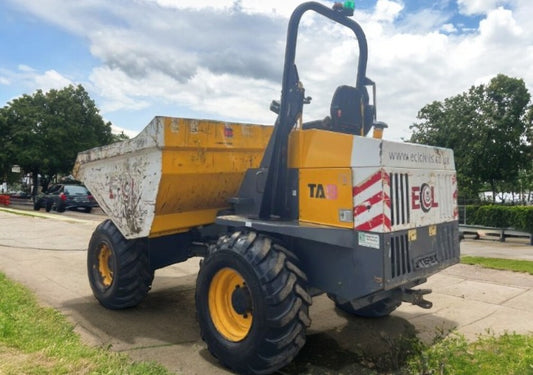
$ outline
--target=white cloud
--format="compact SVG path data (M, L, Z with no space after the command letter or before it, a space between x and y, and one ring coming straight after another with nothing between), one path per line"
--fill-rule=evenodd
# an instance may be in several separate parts
M440 30L446 33L454 33L458 32L457 28L451 23L447 23L443 25L442 26Z
M112 133L118 135L122 133L129 137L130 138L134 138L139 132L126 129L113 125L112 124L111 129ZM104 119L104 121L105 121L107 122L108 121Z
M458 5L461 13L466 15L485 14L491 10L497 7L498 4L506 2L502 0L457 0Z
M267 14L288 17L296 7L303 2L300 0L274 0L268 1L246 0L218 0L214 1L204 0L148 0L156 3L161 6L170 8L183 9L202 9L206 11L213 10L238 10L250 14Z
M36 75L34 76L34 80L37 87L43 89L43 91L48 91L51 89L60 89L73 83L72 81L58 73L57 71L53 70L47 70L44 74Z
M277 90L277 86L267 81L253 80L248 78L229 74L218 75L204 69L198 69L191 82L182 83L158 72L151 72L144 76L133 80L125 76L123 72L117 69L99 68L94 70L90 77L92 85L99 90L99 94L106 99L105 103L102 107L102 112L110 112L125 108L135 110L145 108L157 100L189 107L194 111L206 113L209 117L230 118L239 118L248 121L264 122L266 118L271 117L267 107L269 103L262 102L257 98L274 97ZM234 94L239 91L239 95Z
M522 34L523 30L517 23L513 16L512 11L500 7L491 11L490 11L485 19L480 22L479 30L482 38L488 43L507 44L512 40L519 37Z
M396 18L397 18L400 13L405 6L401 3L397 2L388 0L378 0L376 5L375 12L373 16L373 20L379 21L392 22Z
M32 92L38 89L41 89L46 92L52 89L60 89L73 83L70 79L62 75L54 69L51 69L44 72L40 72L32 67L31 66L20 64L15 72L7 69L1 69L2 76L0 76L0 84L8 86L12 86L16 84L18 86L26 92Z
M120 109L131 110L137 110L147 108L150 104L149 102L140 98L149 94L149 92L141 89L146 86L152 86L156 83L147 82L146 79L141 82L138 80L133 80L125 74L122 70L105 67L99 67L94 69L89 78L91 85L104 100L101 109L103 113L116 111Z
M29 73L36 71L31 67L30 66L23 64L21 64L17 67L19 71L24 72L31 72Z

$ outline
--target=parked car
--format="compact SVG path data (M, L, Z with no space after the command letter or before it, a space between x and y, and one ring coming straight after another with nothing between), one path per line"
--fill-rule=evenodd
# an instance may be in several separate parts
M31 198L31 194L25 191L19 190L20 191L10 192L9 195L11 198L20 199L29 199Z
M91 212L92 208L97 206L97 204L93 197L85 186L77 184L54 184L45 193L38 196L34 203L34 210L39 210L44 207L47 212L54 210L58 212L63 212L67 209L80 209L87 213Z

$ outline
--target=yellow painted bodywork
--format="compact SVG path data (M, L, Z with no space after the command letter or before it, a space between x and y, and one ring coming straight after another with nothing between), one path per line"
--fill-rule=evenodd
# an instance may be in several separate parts
M213 223L217 212L228 207L228 198L236 195L247 169L258 167L271 134L273 127L267 126L225 123L217 121L164 118L164 146L162 152L162 172L155 204L155 214L150 233L151 237L184 231L196 226Z
M352 135L316 129L304 130L297 129L290 134L289 141L289 168L341 168L350 166L353 141Z
M289 140L289 167L299 169L299 221L348 228L353 228L353 221L347 220L346 214L353 212L352 178L350 165L353 142L353 136L351 135L315 129L305 130L297 130L292 131Z
M341 212L349 212L353 211L353 206L351 168L304 168L299 170L299 215L300 221L349 228L353 228L353 221L341 221Z

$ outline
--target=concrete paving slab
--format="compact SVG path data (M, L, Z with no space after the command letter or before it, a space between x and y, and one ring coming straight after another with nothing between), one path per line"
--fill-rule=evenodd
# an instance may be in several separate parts
M213 374L234 374L224 368L213 358L202 344L195 342L190 344L166 346L140 349L135 349L123 351L136 360L141 361L155 361L162 364L168 369L178 374L200 375ZM180 362L169 360L169 358L177 358L181 358Z
M533 276L526 273L505 271L484 268L479 266L474 266L463 264L457 264L452 267L446 269L440 273L446 275L471 280L486 282L489 284L512 286L529 289L533 288ZM431 278L428 282L431 283Z
M449 286L440 289L440 293L459 297L473 301L479 301L494 304L500 304L521 294L528 289L523 288L513 287L505 285L493 284L487 289L487 282L483 282L470 280L464 280L463 282Z
M533 329L532 325L533 319L533 311L528 311L520 310L503 306L497 306L497 310L486 317L469 325L464 327L459 331L467 337L473 339L481 335L491 334L500 335L506 333L533 334Z
M98 222L91 220L82 220L56 214L52 214L36 213L2 208L0 211L0 243L13 248L20 248L38 250L67 251L85 251L92 233ZM79 231L83 231L84 236L71 236L67 237L64 235L72 230Z
M462 283L464 281L464 277L457 276L442 272L440 272L431 276L427 281L427 282L423 284L423 288L427 288L431 289L434 286L444 285L451 286Z
M439 290L431 295L430 299L435 302L433 308L429 310L424 310L425 314L420 314L416 306L404 304L392 314L408 320L414 326L418 333L418 337L427 344L432 343L436 337L440 337L455 329L461 332L463 328L489 316L497 310L498 305L481 301L471 300L467 297L448 295Z
M503 306L520 310L533 312L533 290L529 289L521 294L507 301L502 304Z

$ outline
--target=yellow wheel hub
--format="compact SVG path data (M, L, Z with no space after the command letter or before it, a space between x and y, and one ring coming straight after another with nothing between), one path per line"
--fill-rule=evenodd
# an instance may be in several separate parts
M111 250L106 244L102 244L98 256L98 267L100 275L102 280L102 284L106 287L112 286L113 278L113 272L109 265L109 261L112 254Z
M240 313L236 311L234 304L234 293L240 288L246 288L241 290L244 294L248 294L248 289L242 276L236 271L230 268L223 268L216 273L211 282L209 289L208 301L210 316L218 332L229 341L238 342L246 338L251 328L253 319L252 310ZM242 295L243 293L237 293Z

